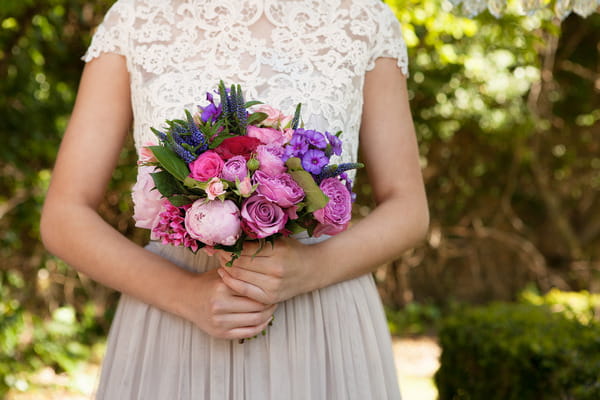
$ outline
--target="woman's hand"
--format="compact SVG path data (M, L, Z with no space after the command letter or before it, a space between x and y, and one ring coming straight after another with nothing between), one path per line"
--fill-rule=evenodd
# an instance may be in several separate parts
M189 292L192 298L188 303L187 318L193 322L206 333L214 337L225 339L241 339L253 337L265 329L268 325L277 306L276 304L264 304L242 296L228 287L214 269L198 275L190 281Z
M231 254L223 251L218 252L221 264L218 272L226 286L235 292L264 304L275 304L300 294L316 289L318 276L312 271L319 263L315 258L313 249L309 245L305 245L296 240L288 238L283 238L278 240L272 245L268 243L258 252L259 244L254 242L244 243L243 251L240 257L235 260L232 267L225 267L225 263L229 261Z

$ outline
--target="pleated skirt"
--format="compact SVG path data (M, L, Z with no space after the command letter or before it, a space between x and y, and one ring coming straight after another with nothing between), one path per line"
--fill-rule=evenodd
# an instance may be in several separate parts
M96 393L96 399L119 400L187 399L210 400L387 400L398 400L400 396L390 338L380 298L371 275L366 275L289 299L277 307L273 325L268 328L266 335L243 342L213 338L186 320L125 295L121 297L108 337L107 348ZM181 267L200 273L218 266L216 259L200 251L195 255L186 249L152 242L145 248L168 259Z

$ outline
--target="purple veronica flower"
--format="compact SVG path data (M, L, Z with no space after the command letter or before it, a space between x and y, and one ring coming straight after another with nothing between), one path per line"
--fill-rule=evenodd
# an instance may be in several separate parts
M323 151L314 149L309 149L302 157L302 167L307 171L315 175L320 173L325 165L330 161Z
M331 146L333 153L339 156L342 152L342 141L335 135L328 133L330 132L325 132L328 141Z
M304 130L304 136L309 144L320 149L325 149L327 146L327 142L324 137L322 133L314 130Z

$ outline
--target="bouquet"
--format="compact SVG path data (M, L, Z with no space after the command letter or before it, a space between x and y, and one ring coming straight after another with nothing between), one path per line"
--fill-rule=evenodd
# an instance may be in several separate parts
M133 191L135 226L151 229L151 239L177 246L183 246L196 253L201 247L207 250L222 249L233 254L228 266L241 254L243 243L248 240L259 240L263 244L284 236L305 232L310 236L334 235L346 229L351 218L351 205L354 198L347 170L363 167L358 163L330 164L331 157L342 153L341 131L334 134L305 128L301 120L301 104L297 106L294 115L285 115L280 110L258 101L245 102L240 85L233 85L228 89L221 80L218 90L206 94L207 104L199 107L195 114L185 111L185 119L167 121L162 130L152 128L158 143L145 143L140 154L140 173Z

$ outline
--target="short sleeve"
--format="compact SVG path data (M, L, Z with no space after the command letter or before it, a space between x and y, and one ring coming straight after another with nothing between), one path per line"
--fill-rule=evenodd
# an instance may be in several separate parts
M112 53L127 56L128 48L129 34L130 30L133 25L133 6L130 0L117 0L108 11L105 16L102 23L98 26L92 38L91 43L82 59L83 61L88 62L97 57L103 53Z
M379 0L374 8L375 18L374 24L376 28L374 36L372 39L369 58L367 65L367 71L372 70L375 66L376 59L383 57L393 58L397 60L397 65L405 76L408 76L408 57L406 44L402 35L400 23L393 12L388 5Z

